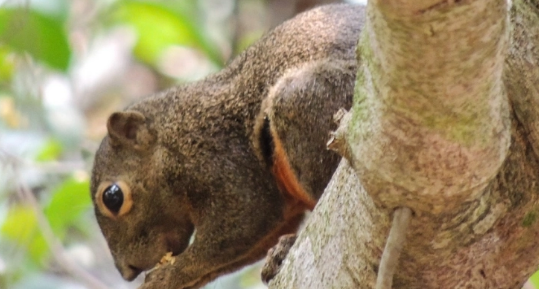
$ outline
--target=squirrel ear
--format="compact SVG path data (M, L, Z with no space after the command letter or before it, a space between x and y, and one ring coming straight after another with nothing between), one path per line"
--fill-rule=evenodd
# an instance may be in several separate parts
M154 138L149 131L146 123L146 119L142 113L135 111L126 111L122 112L115 112L108 118L107 125L108 134L111 140L114 145L128 145L138 149L147 147L149 144L153 143Z

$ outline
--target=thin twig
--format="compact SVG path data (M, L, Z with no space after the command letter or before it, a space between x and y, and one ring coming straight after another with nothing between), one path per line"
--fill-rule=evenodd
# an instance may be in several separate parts
M412 213L411 209L406 207L402 207L395 210L391 227L387 241L382 256L378 271L376 285L375 289L391 289L392 285L393 277L397 267L400 255L406 239L406 234L408 226L409 225Z
M16 157L6 152L0 151L0 156L3 162L12 168L15 176L16 181L17 191L23 201L29 204L34 212L41 232L56 262L69 274L77 278L88 286L93 289L108 289L108 286L103 283L90 274L71 259L67 255L60 241L56 238L50 225L37 200L34 195L25 183L20 179L19 166L24 163Z
M56 261L66 272L82 281L91 288L96 289L108 289L108 287L103 283L90 274L67 256L65 251L60 241L55 236L49 224L34 195L26 185L26 184L19 179L17 172L17 168L15 168L15 173L17 180L17 190L25 202L28 202L36 215L36 218L43 236Z
M85 162L59 162L55 161L38 163L25 160L7 152L0 148L0 162L7 164L15 165L18 167L27 167L41 171L54 174L58 174L71 173L74 171L81 170L85 169Z
M242 32L241 29L241 22L240 5L239 0L234 0L233 3L233 10L230 16L230 19L232 23L232 28L231 51L232 51L231 55L231 59L235 56L236 56L239 51L240 47L241 37Z
M46 162L44 163L26 163L26 165L35 169L49 173L58 174L71 173L75 171L85 169L85 164L82 162Z

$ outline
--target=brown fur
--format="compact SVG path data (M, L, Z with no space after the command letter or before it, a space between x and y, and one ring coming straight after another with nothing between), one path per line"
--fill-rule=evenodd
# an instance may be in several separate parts
M108 132L96 154L92 173L91 192L96 207L95 214L119 270L125 279L131 280L143 270L151 269L170 250L176 256L174 264L165 265L149 274L143 288L198 288L222 274L233 271L262 258L267 250L277 242L279 236L296 231L306 208L311 208L321 195L340 158L325 148L329 131L333 129L331 117L340 107L350 108L355 74L355 47L363 20L363 7L347 5L331 5L306 12L285 23L269 33L220 72L201 81L175 88L145 99L109 117ZM105 215L102 202L96 202L95 197L102 182L120 182L129 187L131 204L130 210L115 218ZM271 133L269 143L265 143L264 126L269 124ZM192 245L187 244L195 228L196 233Z

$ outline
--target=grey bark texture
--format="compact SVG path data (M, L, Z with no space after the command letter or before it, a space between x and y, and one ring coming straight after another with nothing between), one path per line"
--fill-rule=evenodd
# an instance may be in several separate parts
M332 147L345 155L325 192L283 264L280 272L269 284L271 288L374 288L381 256L387 239L393 210L399 207L408 207L414 212L393 282L393 288L519 288L539 266L539 205L538 201L539 161L539 0L517 0L510 9L505 0L450 1L388 0L370 0L367 9L367 23L358 44L358 72L353 109L342 119Z

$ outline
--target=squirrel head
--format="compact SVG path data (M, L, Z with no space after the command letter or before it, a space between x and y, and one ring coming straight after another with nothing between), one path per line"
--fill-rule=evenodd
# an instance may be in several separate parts
M114 113L109 117L107 125L108 134L103 140L96 154L91 179L91 192L97 220L110 249L117 268L125 280L132 280L143 271L153 268L168 251L175 255L179 254L187 247L193 231L193 225L189 218L189 208L183 196L174 191L177 187L169 182L170 169L164 164L170 164L173 156L158 140L157 131L152 128L152 120L137 111L130 110Z

